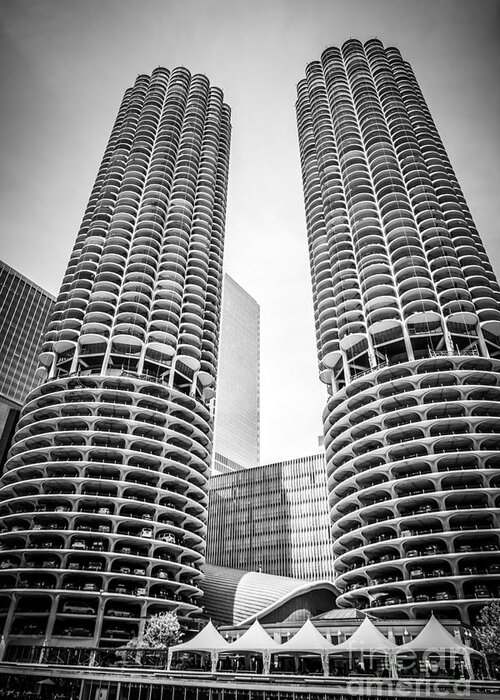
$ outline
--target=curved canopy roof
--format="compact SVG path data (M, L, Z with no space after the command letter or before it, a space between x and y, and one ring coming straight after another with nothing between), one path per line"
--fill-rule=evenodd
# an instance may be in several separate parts
M215 650L219 651L228 648L229 644L222 636L210 620L203 629L194 637L190 640L186 642L171 646L169 650L171 652L183 651L186 652L211 652Z
M355 651L390 652L398 647L391 642L382 634L367 616L355 631L350 638L343 642L334 646L331 652L350 652Z
M271 651L272 654L301 652L306 653L327 653L333 651L336 647L325 638L316 628L309 618L292 638L281 644L279 648Z
M397 653L438 650L441 651L452 651L464 654L475 654L482 655L480 652L464 644L446 630L433 613L425 626L420 632L414 640L396 648Z
M270 651L275 649L279 649L280 645L267 633L257 619L243 635L220 651L226 652L251 651L259 652Z
M203 567L205 578L201 585L204 595L203 602L206 614L218 623L229 625L245 625L256 619L261 619L272 612L277 611L295 598L301 597L305 607L309 606L309 614L319 614L318 601L322 598L327 598L327 606L333 609L337 593L333 584L327 580L309 581L282 576L242 570L208 564Z

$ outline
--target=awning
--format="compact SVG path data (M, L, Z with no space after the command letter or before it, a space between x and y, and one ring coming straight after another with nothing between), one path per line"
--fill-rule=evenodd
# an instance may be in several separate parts
M424 651L448 651L456 653L482 655L480 652L464 644L446 630L433 613L425 626L419 633L416 638L406 644L397 647L396 653Z
M349 639L339 644L335 645L331 653L353 652L357 651L361 652L384 653L388 654L397 648L395 644L391 642L382 634L367 616Z
M203 629L189 641L171 646L168 653L182 652L210 652L223 650L230 645L222 636L210 620Z
M251 626L244 634L221 651L224 653L236 653L240 652L253 653L258 653L262 655L263 663L263 672L265 675L269 674L270 668L271 652L276 649L281 647L264 629L257 619Z
M221 651L228 653L241 651L248 652L254 652L259 653L270 652L275 649L279 649L280 645L267 633L257 619L244 634Z
M470 658L472 654L484 658L484 654L464 644L446 630L446 629L432 613L428 622L415 639L402 646L397 647L395 654L413 653L418 652L427 653L450 654L462 656L471 679L474 679L474 673Z
M170 669L171 662L173 654L177 652L196 653L209 653L211 657L211 663L212 671L215 671L217 663L219 651L223 650L230 645L217 630L210 620L203 629L189 641L172 646L168 649L167 664L167 669Z
M292 638L286 642L282 643L278 649L271 650L271 654L301 653L308 654L312 653L324 655L337 648L325 638L316 628L312 622L308 619Z

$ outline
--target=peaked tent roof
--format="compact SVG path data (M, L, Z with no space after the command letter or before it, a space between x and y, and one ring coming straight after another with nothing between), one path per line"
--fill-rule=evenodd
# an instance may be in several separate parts
M270 651L281 647L267 632L257 619L243 635L223 649L224 652L249 651L261 652L266 651Z
M395 644L391 642L382 634L368 617L366 617L350 638L343 642L333 647L332 652L345 651L390 651L397 648Z
M397 653L408 651L426 651L431 649L442 650L453 650L468 653L481 654L478 651L464 644L451 634L439 621L433 613L425 626L420 632L415 639L397 648Z
M170 652L183 651L204 651L208 652L220 650L228 648L229 644L222 636L210 620L201 631L194 637L190 640L170 647Z
M331 651L335 650L335 645L329 642L316 628L309 618L296 633L293 637L286 642L282 643L278 649L272 650L272 653L301 652L306 652L319 653Z

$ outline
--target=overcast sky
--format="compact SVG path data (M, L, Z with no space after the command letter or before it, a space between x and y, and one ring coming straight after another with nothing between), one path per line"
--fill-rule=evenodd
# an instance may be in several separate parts
M366 40L376 35L387 45L397 45L413 66L444 141L496 271L500 271L500 247L498 229L500 80L499 75L500 2L485 0L67 0L2 0L0 7L1 158L0 169L1 258L50 292L57 293L82 215L122 94L139 73L149 73L154 67L184 65L194 72L201 72L222 89L234 112L226 237L225 269L261 304L261 450L263 463L315 452L326 393L317 378L313 320L303 204L294 110L295 86L309 61L318 59L323 49L352 37Z

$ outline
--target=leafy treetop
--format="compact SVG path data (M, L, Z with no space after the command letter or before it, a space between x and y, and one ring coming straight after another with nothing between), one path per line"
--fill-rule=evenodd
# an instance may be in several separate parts
M182 635L179 622L175 612L165 611L153 615L147 620L144 632L143 634L129 641L126 646L129 649L141 648L160 649L168 647L179 642Z
M478 640L484 653L491 656L500 656L500 600L496 600L482 607L477 620L477 624L474 629Z

